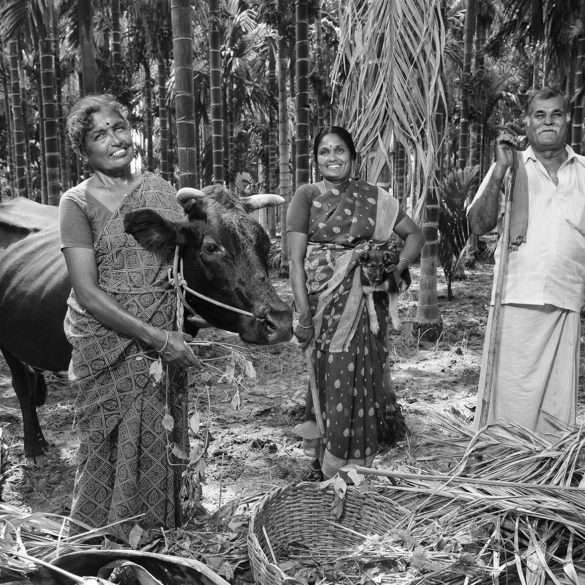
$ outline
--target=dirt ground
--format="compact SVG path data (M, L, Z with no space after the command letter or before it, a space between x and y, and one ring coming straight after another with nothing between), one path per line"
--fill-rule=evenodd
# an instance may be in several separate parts
M301 349L293 342L267 347L245 346L236 336L215 330L203 330L197 337L198 342L210 341L209 348L201 348L204 367L192 375L191 403L201 416L200 434L209 441L206 456L206 480L202 487L204 509L218 522L223 521L229 537L201 539L185 531L166 544L166 553L197 556L234 583L248 583L251 579L245 556L244 532L248 507L273 488L300 481L311 461L303 455L299 438L291 430L302 418L303 401L307 380ZM443 333L436 343L423 341L412 335L411 322L415 314L418 289L418 270L413 269L413 286L399 300L403 330L388 335L394 387L410 432L407 439L376 458L374 467L398 469L407 464L413 445L425 438L430 423L437 413L446 412L472 422L493 265L480 264L467 271L467 279L454 282L454 300L447 302L445 283L440 273L438 280L440 310L443 321ZM74 458L78 442L72 427L72 394L63 374L50 374L48 403L39 410L42 427L52 447L46 459L34 466L24 461L22 429L17 401L12 390L7 369L3 361L0 365L0 428L8 447L9 463L0 500L28 511L68 515L74 475ZM253 365L257 379L237 375L247 361ZM276 279L277 288L285 299L292 297L286 280ZM236 370L232 380L217 380L221 373L229 372L235 358ZM209 379L215 382L208 395L202 382ZM579 401L579 417L583 412L582 394ZM233 380L240 383L238 397ZM210 553L210 541L216 546Z

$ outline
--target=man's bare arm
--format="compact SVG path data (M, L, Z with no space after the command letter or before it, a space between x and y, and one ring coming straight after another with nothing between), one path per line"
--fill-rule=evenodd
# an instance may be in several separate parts
M479 235L482 235L494 229L497 223L500 207L500 196L505 170L496 166L489 180L482 193L469 209L467 214L471 233Z

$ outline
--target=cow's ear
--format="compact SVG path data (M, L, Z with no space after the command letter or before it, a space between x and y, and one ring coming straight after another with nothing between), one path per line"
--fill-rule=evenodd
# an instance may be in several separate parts
M126 232L134 237L142 247L152 252L158 252L165 251L170 247L176 246L178 242L178 234L175 224L165 219L153 210L146 209L128 212L124 217L124 228Z

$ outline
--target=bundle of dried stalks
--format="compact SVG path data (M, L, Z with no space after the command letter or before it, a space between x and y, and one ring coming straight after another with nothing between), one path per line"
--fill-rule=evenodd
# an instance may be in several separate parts
M0 577L16 579L27 575L35 571L41 564L50 562L62 553L80 549L84 546L81 537L71 539L64 537L68 519L55 514L31 513L8 504L0 503Z
M563 429L557 439L548 441L521 427L491 427L475 434L467 425L452 417L442 416L436 422L443 432L429 433L429 439L420 450L426 453L424 468L414 467L405 472L356 468L357 472L377 477L372 486L387 497L389 506L396 506L401 514L389 535L394 547L369 547L369 558L364 550L356 551L357 558L391 561L397 566L416 567L418 574L415 583L463 583L473 585L504 579L506 583L529 585L545 583L579 583L579 575L585 574L585 495L583 478L585 469L585 433L583 429ZM451 471L447 474L432 473L432 448L444 464L451 448Z

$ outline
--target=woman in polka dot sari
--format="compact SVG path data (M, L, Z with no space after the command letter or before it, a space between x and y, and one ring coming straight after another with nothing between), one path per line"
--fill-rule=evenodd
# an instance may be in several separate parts
M287 227L291 284L299 320L294 333L308 355L310 374L318 401L309 397L307 410L309 425L319 430L321 449L319 455L321 471L325 477L331 477L346 463L370 465L385 435L385 414L389 395L389 377L385 375L386 349L387 295L375 293L375 305L380 325L379 332L374 334L371 330L362 290L358 259L360 253L370 242L385 243L398 236L405 241L394 275L398 283L401 273L418 257L424 241L421 230L398 206L398 202L387 191L363 181L350 178L356 153L351 135L343 128L334 126L322 130L314 141L314 157L323 180L319 183L302 185L297 190L287 213Z

